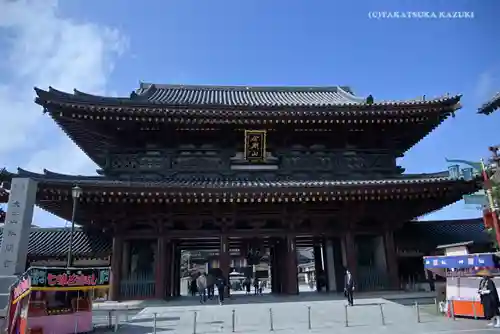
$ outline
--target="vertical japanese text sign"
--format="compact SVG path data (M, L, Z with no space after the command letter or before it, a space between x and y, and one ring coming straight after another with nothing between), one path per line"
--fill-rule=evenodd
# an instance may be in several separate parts
M9 198L0 251L0 274L5 276L21 274L25 271L26 261L28 249L29 238L36 196L37 186L36 182L28 178L12 178L11 187Z
M266 130L245 130L244 156L247 161L254 162L263 162L266 158Z

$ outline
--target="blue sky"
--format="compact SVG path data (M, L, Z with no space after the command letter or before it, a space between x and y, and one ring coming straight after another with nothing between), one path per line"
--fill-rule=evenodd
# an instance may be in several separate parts
M487 117L476 114L476 108L500 89L500 46L498 42L500 2L493 0L472 1L458 0L383 1L289 0L262 1L196 0L100 1L47 1L50 5L43 8L34 1L20 0L24 8L5 0L0 0L0 6L11 6L7 24L0 23L0 56L6 60L0 67L0 115L8 119L9 129L20 128L18 136L5 136L0 138L13 143L9 148L0 149L0 163L12 169L19 165L33 169L49 168L61 172L91 173L95 169L47 118L37 106L32 106L33 91L27 92L34 85L52 86L66 90L76 88L96 93L127 95L137 87L139 81L159 83L249 85L348 85L360 96L371 94L377 99L410 99L425 95L429 97L451 93L462 93L464 108L407 153L399 163L411 173L440 171L447 168L445 157L475 160L488 155L487 147L500 141L494 130L500 122L500 113ZM421 11L438 13L462 11L473 12L474 19L370 19L369 12ZM431 219L453 219L479 216L479 212L458 203L427 217ZM39 213L37 224L54 225L54 217ZM13 108L25 112L23 121L13 120ZM70 149L79 159L66 159ZM33 12L32 18L20 9L27 8ZM17 87L27 90L22 95ZM66 60L58 67L61 57Z

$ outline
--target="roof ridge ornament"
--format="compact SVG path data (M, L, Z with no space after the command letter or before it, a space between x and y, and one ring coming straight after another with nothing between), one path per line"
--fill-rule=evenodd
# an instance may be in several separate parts
M366 104L369 105L373 105L374 103L374 99L372 95L370 93L366 99Z

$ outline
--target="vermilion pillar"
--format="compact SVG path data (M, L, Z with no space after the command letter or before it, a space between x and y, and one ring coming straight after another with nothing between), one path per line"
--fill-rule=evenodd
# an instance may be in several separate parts
M121 267L122 263L123 245L123 236L115 236L113 239L112 251L111 262L111 281L109 295L109 299L114 301L120 300L120 289L122 268Z
M386 258L387 267L389 278L390 287L393 289L399 289L399 277L398 264L395 244L394 239L394 235L393 231L386 231L384 234L384 242Z
M227 236L226 235L222 235L220 239L219 261L219 267L221 270L225 278L229 278L230 268L230 260L229 245L229 241Z

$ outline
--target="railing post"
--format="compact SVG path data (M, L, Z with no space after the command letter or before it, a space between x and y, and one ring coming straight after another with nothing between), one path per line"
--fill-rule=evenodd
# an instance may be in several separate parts
M308 306L308 328L310 331L312 327L311 322L311 306Z
M193 334L196 334L197 324L197 311L194 311L193 327Z
M233 309L232 312L232 331L234 334L235 330L235 309Z
M153 313L153 334L156 334L157 324L157 313L155 313L157 312Z
M349 326L348 317L348 306L347 304L343 306L345 306L345 327L348 327Z
M417 323L420 323L420 312L419 305L417 301L415 301L415 306L417 319Z
M473 313L474 319L477 319L476 307L475 302L475 298L473 298L472 303Z
M274 331L273 315L272 308L269 309L270 323L270 331Z
M380 302L379 306L381 317L381 321L383 326L385 326L385 318L383 310L383 306Z

